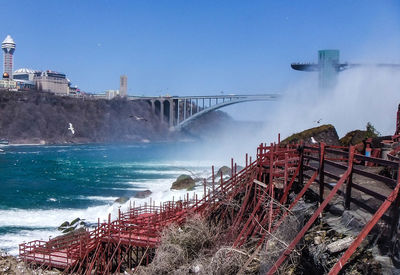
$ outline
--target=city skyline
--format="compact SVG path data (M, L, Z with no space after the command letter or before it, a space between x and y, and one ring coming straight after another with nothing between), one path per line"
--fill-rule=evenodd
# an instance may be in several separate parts
M290 62L315 60L317 50L329 48L340 49L343 61L360 60L390 62L400 62L400 53L393 50L400 48L400 4L395 1L382 1L378 3L371 1L323 1L301 1L294 3L252 2L252 6L240 1L218 2L195 2L175 1L161 2L100 1L95 3L62 1L53 2L39 1L32 4L29 0L10 3L8 9L1 9L0 14L4 19L2 37L10 33L18 45L14 68L51 69L67 73L76 85L88 92L98 92L118 86L118 77L124 73L131 79L128 94L158 95L168 93L185 95L224 92L255 93L269 91L285 90L289 84L304 76L290 70ZM31 14L31 7L40 5L39 13Z

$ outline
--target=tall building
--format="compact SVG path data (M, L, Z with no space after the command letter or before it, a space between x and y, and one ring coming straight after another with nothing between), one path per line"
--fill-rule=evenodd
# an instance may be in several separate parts
M125 75L121 75L120 78L120 84L119 95L122 97L126 97L127 95L127 76Z
M318 53L319 76L319 89L331 89L335 87L339 70L339 50L319 50Z
M14 41L10 35L7 35L7 36L3 42L2 43L2 49L4 53L3 69L3 73L7 73L8 74L10 79L12 79L13 71L13 54L15 50L16 46L16 45Z

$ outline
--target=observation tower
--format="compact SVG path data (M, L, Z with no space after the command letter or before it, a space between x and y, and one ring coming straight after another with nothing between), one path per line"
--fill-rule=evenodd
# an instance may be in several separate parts
M15 50L16 46L15 42L14 41L10 35L7 35L7 36L2 43L2 49L4 53L3 68L3 73L7 73L9 75L10 79L12 79L13 71L13 54Z
M386 68L400 69L400 64L385 64L381 63L375 64L368 64L346 63L341 63L339 57L340 55L339 50L333 49L328 50L322 50L318 51L318 63L292 63L291 65L292 69L300 71L313 72L319 72L319 88L322 90L328 90L334 88L337 82L337 78L339 73L345 70L360 67L364 67L368 66Z

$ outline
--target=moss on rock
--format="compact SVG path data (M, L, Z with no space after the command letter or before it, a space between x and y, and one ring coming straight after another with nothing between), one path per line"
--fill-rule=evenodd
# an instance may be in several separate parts
M306 143L311 143L311 137L312 137L318 142L323 142L330 145L339 145L339 138L336 130L334 126L330 124L325 124L327 125L322 125L318 127L311 128L298 133L296 133L288 137L281 142L284 145L291 143L297 143L301 141L303 141Z
M191 176L183 174L178 177L176 181L172 183L171 189L180 190L185 189L190 190L194 188L195 186L195 182L193 178Z

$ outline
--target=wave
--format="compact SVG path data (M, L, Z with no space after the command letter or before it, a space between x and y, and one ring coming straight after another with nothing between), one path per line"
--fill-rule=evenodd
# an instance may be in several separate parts
M51 237L55 237L61 233L55 229L34 229L36 230L28 229L21 229L16 232L12 232L0 235L0 248L4 251L11 255L16 256L18 255L19 251L18 245L24 242L28 242L34 240L47 240Z
M162 202L172 200L178 200L183 199L188 192L191 199L198 192L198 198L201 199L203 188L199 186L192 191L180 190L170 190L171 184L171 180L160 179L158 180L152 180L148 182L131 182L135 187L130 189L137 191L148 189L152 191L152 195L147 198L132 198L124 204L113 203L117 197L87 196L82 196L77 198L105 201L109 203L104 205L91 207L84 209L52 209L48 210L26 209L16 209L0 210L0 228L26 228L15 232L9 230L4 234L0 234L0 249L4 250L13 255L18 255L18 244L27 241L31 241L39 239L46 240L51 236L54 237L61 234L56 228L66 221L71 221L78 217L85 220L86 222L95 224L99 221L104 222L108 219L108 215L111 214L111 218L115 219L118 215L119 208L123 212L128 210L131 204L137 206L152 202L153 204L158 205Z
M87 200L98 201L109 202L113 202L120 197L104 196L79 196L78 199Z

